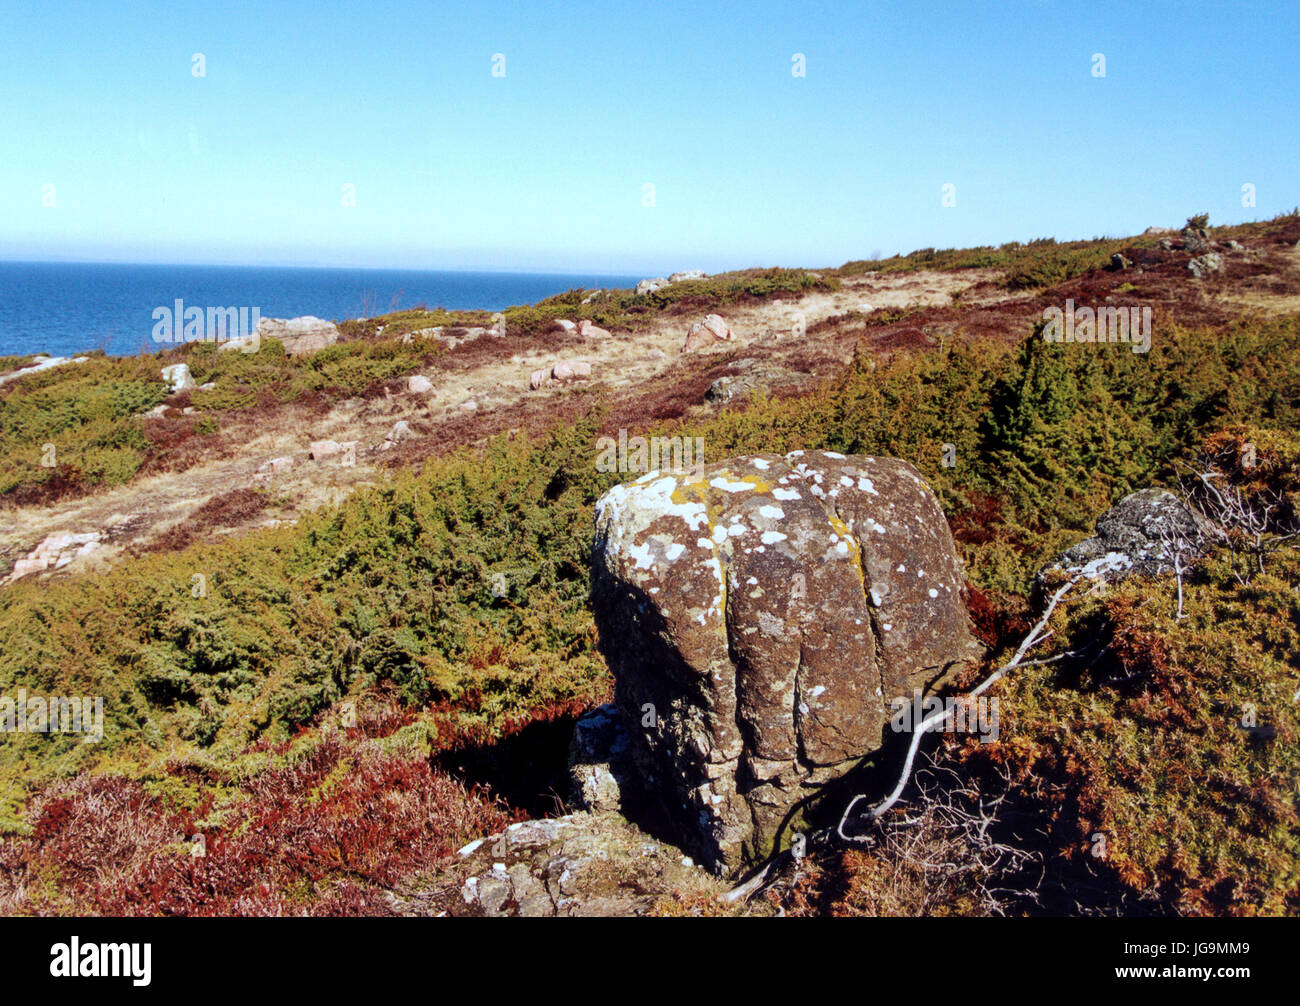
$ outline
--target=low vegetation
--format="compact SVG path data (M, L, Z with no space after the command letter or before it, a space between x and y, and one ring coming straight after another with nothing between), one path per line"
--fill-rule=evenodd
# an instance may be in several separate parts
M18 912L381 912L380 891L560 786L565 730L547 730L610 693L586 599L593 502L623 475L597 473L595 441L605 420L600 408L542 438L507 436L406 469L295 525L132 559L107 572L39 585L19 582L0 591L0 694L104 695L105 739L95 746L66 735L10 735L0 747L0 908ZM1036 912L1293 913L1300 908L1300 824L1296 816L1300 667L1300 550L1287 540L1247 577L1237 552L1223 547L1185 577L1181 618L1173 580L1137 580L1061 607L1053 644L1092 657L1024 670L1000 686L1002 736L988 745L950 738L932 753L962 792L1000 800L1005 835L962 870L937 878L909 866L887 834L875 849L818 848L778 898L790 913ZM955 342L881 359L862 351L844 373L808 396L754 399L734 410L637 432L703 437L708 457L814 448L908 458L935 486L965 559L975 620L997 661L1024 632L1039 568L1083 535L1117 497L1154 484L1172 485L1199 458L1226 465L1251 447L1260 467L1222 473L1291 502L1300 498L1300 315L1160 330L1150 352L1044 343ZM156 402L157 359L96 360L82 374L37 375L6 391L0 417L7 446L61 437L104 482L119 478L150 449L134 415ZM196 379L218 381L205 408L239 408L261 396L365 387L423 359L387 332L318 353L309 366L190 348ZM618 292L582 305L578 291L538 304L519 324L672 308L696 298L776 296L830 281L782 270L637 297ZM933 254L947 268L990 264L1043 279L1110 255L1105 242L1085 248L1050 246ZM516 796L494 745L513 737L510 764L532 766L531 792ZM935 843L970 807L961 801L931 820ZM915 256L844 268L920 268ZM6 459L8 488L36 476ZM207 858L193 856L192 834L205 835Z

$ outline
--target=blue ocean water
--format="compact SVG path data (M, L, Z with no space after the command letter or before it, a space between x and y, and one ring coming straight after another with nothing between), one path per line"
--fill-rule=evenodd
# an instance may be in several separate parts
M183 301L185 306L258 308L262 318L313 315L332 320L370 316L422 304L431 308L500 310L512 305L527 304L575 287L633 287L642 277L585 274L567 275L553 274L218 266L0 262L0 355L22 355L41 352L62 356L101 348L111 355L128 355L161 348L152 338L155 309Z

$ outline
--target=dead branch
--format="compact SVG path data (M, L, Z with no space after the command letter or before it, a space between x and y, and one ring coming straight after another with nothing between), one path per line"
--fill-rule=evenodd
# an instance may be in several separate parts
M1010 660L991 674L965 697L967 701L974 699L1015 669L1036 664L1050 663L1073 655L1069 650L1050 658L1040 658L1030 661L1026 659L1029 651L1052 635L1047 625L1056 608L1064 597L1082 579L1081 575L1076 575L1060 587L1050 598L1041 617L1022 641ZM892 792L881 802L869 810L864 817L869 821L878 819L896 803L909 782L913 764L923 735L948 715L948 709L941 708L928 716L914 729L900 777ZM862 842L866 837L846 835L844 829L857 803L867 798L865 794L858 794L852 799L844 811L837 828L837 834L843 841Z

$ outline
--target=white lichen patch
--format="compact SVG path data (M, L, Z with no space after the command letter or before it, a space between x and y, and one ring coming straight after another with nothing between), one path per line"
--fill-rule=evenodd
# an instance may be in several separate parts
M764 531L761 536L760 539L764 545L773 544L777 542L786 540L787 536L783 533L774 531Z
M634 562L636 569L653 569L654 560L651 551L649 543L645 543L641 545L632 545L627 550L627 554Z
M720 476L709 482L712 487L728 493L750 491L756 488L755 484L747 481L730 481L724 477Z
M760 515L768 519L775 520L783 519L785 515L784 511L779 507L770 505L764 505L759 508Z
M858 479L858 490L874 495L879 495L870 479L864 476Z
M774 499L781 501L787 501L798 500L802 498L796 490L777 488L772 490L772 495Z

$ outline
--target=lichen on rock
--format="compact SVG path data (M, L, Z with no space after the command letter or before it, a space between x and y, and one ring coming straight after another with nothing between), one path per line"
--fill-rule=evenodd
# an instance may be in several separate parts
M601 648L615 676L615 695L641 786L674 821L684 848L721 873L768 854L784 840L801 804L882 744L890 698L931 686L955 666L978 656L961 597L964 581L947 524L931 490L911 466L900 460L796 451L789 456L759 455L706 466L689 477L653 472L611 490L597 503L592 595Z

